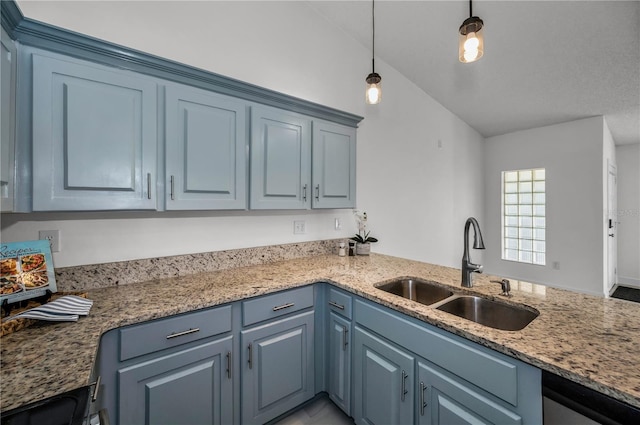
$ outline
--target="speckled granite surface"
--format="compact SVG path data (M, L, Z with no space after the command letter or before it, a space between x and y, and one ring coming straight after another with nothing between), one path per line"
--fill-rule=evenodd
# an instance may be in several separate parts
M68 291L92 289L105 287L194 274L269 263L272 262L319 255L337 253L339 240L335 239L239 249L165 257L61 268L55 270L58 291Z
M324 281L452 332L508 355L565 377L640 408L640 305L622 300L606 299L524 283L512 282L514 296L508 302L528 305L538 310L541 315L521 331L513 332L494 330L437 310L386 293L375 288L374 284L402 276L414 276L447 284L459 289L460 270L374 254L369 257L339 257L335 255L322 255L253 266L91 290L88 295L95 301L90 316L76 323L44 324L2 338L0 375L2 411L88 384L101 333L113 328L317 282ZM501 286L490 282L491 276L477 275L472 292L491 297L497 297Z

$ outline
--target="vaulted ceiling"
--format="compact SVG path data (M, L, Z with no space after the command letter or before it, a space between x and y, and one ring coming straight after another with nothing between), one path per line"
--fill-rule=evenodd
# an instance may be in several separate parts
M485 26L485 56L473 64L459 64L457 57L458 27L469 14L469 2L460 0L428 1L377 0L375 4L376 26L376 56L399 71L419 87L486 137L598 115L604 115L616 144L640 143L640 1L473 1L473 13L483 19ZM309 6L366 47L371 48L371 0L348 1L308 1Z

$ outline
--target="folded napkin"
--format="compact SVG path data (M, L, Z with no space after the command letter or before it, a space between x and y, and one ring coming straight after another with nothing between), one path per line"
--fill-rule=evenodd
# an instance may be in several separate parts
M72 295L67 295L38 307L25 311L14 316L9 319L25 318L49 321L77 321L79 317L88 315L94 301Z

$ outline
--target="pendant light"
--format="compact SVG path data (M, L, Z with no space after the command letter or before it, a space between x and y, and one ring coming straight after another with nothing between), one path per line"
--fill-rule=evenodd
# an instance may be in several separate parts
M375 72L375 0L372 0L372 72L366 78L366 104L376 104L380 103L382 94L381 89L381 76Z
M469 0L469 11L470 17L463 22L459 29L459 60L463 63L471 63L481 58L483 54L483 21L479 17L473 16L472 9L472 0Z

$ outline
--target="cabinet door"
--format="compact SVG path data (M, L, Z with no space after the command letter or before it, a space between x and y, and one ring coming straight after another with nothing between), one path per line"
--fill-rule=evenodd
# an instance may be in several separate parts
M3 212L13 211L14 197L14 172L15 168L14 155L15 117L15 95L16 73L16 49L14 43L2 29L0 43L1 53L0 62L1 66L0 71L0 80L1 84L0 91L1 100L0 147L0 210Z
M157 100L156 83L126 72L70 60L62 60L33 54L33 211L62 210L101 210L156 209L155 193L157 138Z
M123 368L118 371L119 409L119 425L147 424L160 425L180 424L185 425L220 424L231 423L233 416L232 406L233 392L230 368L232 337L229 337Z
M247 145L246 132L246 104L238 100L202 90L180 86L166 86L166 97L166 206L166 210L231 209L245 209L247 205L246 194L246 149Z
M428 425L469 424L507 424L514 425L523 423L522 417L502 406L476 390L469 384L457 377L427 362L418 361L418 381L416 386L418 395L417 406L418 423Z
M328 332L329 344L329 357L328 361L329 371L329 386L328 390L329 396L334 403L344 411L347 415L351 415L350 407L351 389L351 322L330 311L329 316Z
M305 209L309 208L312 190L310 186L311 130L311 123L309 119L299 115L271 108L253 107L252 111L251 144L251 194L250 209Z
M386 341L356 326L355 331L354 356L353 362L354 372L354 419L357 424L412 424L414 416L414 396L413 392L414 372L414 359L411 354L397 348Z
M313 180L313 208L355 208L356 172L356 129L323 121L313 121L313 132L312 154L313 162L312 172Z
M241 360L242 382L241 394L242 402L241 424L262 424L295 407L314 396L314 365L313 334L314 311L279 320L248 330L242 331L241 338L243 351Z

